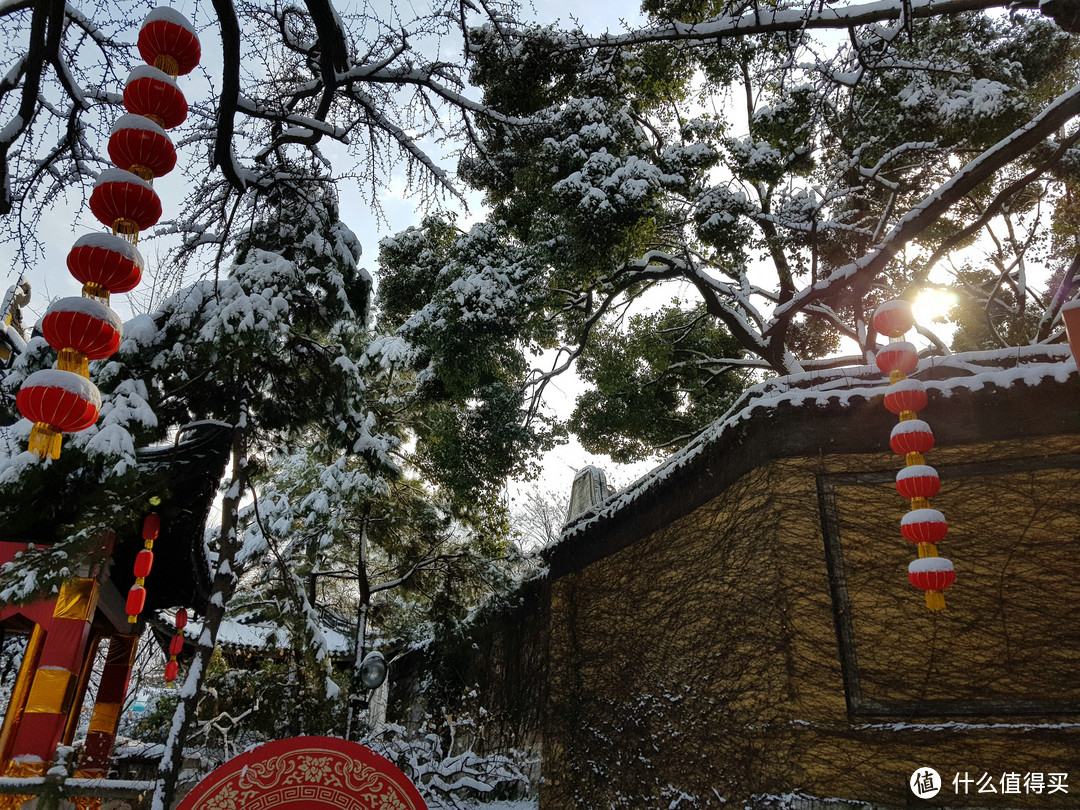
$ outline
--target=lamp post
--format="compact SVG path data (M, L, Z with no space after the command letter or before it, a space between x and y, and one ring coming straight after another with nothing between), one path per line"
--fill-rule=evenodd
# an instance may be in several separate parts
M371 693L383 685L386 679L388 671L388 665L383 655L377 651L371 651L366 654L354 676L353 685L350 697L346 733L347 739L354 740L354 734L359 734L361 727L361 717L368 709Z

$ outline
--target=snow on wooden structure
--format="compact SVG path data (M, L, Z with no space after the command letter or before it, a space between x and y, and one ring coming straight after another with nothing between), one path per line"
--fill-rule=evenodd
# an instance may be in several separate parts
M612 806L779 807L794 794L838 801L828 806L909 806L909 777L918 767L933 766L944 778L948 806L984 806L985 795L953 788L952 777L991 775L998 789L1005 774L1080 773L1080 500L1080 385L1066 345L924 359L913 376L924 381L938 445L934 456L942 487L934 502L949 511L950 556L961 573L946 612L929 613L912 596L905 575L911 551L894 518L905 502L894 487L898 464L886 441L894 418L881 404L888 387L871 367L769 380L748 392L725 418L653 473L576 518L548 554L548 576L531 584L522 604L475 628L455 661L472 659L460 677L489 712L488 745L530 740L542 754L541 808ZM1009 807L1073 807L1080 784L1065 792L1010 795ZM527 653L534 678L523 688L515 655Z

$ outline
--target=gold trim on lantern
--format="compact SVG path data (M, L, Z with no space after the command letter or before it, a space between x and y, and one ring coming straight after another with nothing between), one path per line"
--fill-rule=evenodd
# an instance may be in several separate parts
M923 454L916 452L911 452L905 455L905 466L925 465L925 460Z
M60 456L62 433L51 425L43 422L36 422L31 430L28 446L28 450L33 453L40 459L51 458L57 460Z
M889 376L890 385L893 385L907 378L905 373L900 370L891 370Z
M917 544L919 556L920 558L937 557L939 556L935 543L922 542Z
M87 282L82 289L82 296L86 298L97 300L108 306L110 302L111 291L107 287L95 282Z
M139 164L132 164L128 170L132 173L151 184L155 176L152 170Z
M175 80L179 72L179 67L176 59L172 56L168 54L158 54L155 58L154 67L167 73Z
M3 775L9 778L32 778L44 776L47 770L46 763L39 761L29 761L22 760L8 763ZM29 794L8 794L0 796L0 807L4 810L18 810L25 803L36 797Z
M85 378L89 379L88 366L88 359L86 355L77 349L69 348L64 348L59 351L56 368L58 369L75 373Z
M115 220L113 224L113 234L121 236L127 241L134 245L138 244L139 226L135 221L120 217Z

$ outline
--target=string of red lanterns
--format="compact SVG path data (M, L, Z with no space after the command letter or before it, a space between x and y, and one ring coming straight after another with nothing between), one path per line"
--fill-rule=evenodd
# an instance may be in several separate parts
M138 621L138 617L144 609L146 600L145 579L152 569L154 559L153 546L160 533L160 517L155 513L149 513L144 519L142 530L142 535L144 542L144 548L138 552L134 566L135 582L129 590L126 605L129 623L134 624Z
M179 669L177 658L183 648L184 630L188 621L188 615L185 609L181 608L176 612L175 621L176 633L170 641L169 653L170 657L165 668L165 680L168 686L176 680Z
M896 488L899 494L910 501L911 509L901 520L901 532L904 538L917 545L920 558L909 563L908 574L910 583L924 592L927 608L933 612L946 609L944 590L953 584L956 576L952 562L938 555L937 545L947 534L947 524L941 512L931 508L929 500L940 491L940 481L937 471L925 463L924 454L934 447L934 437L929 425L916 414L927 405L927 396L923 382L906 377L917 368L918 357L914 346L902 339L915 323L910 303L899 298L883 304L874 312L873 321L875 331L890 338L890 343L876 355L878 369L889 375L890 389L885 398L885 407L901 419L890 435L890 445L894 452L905 457L905 468L896 475Z
M66 259L70 273L83 285L82 296L57 300L49 307L42 322L43 337L58 354L56 367L29 375L17 395L16 404L21 414L33 423L28 449L42 459L59 457L62 433L83 431L96 423L101 404L100 392L89 379L88 361L107 358L117 350L122 334L122 322L108 306L112 292L128 292L138 285L145 264L136 246L139 232L156 224L163 211L152 181L175 168L176 150L165 131L185 121L188 104L174 82L177 76L189 73L198 63L202 53L195 29L183 15L170 8L156 8L147 16L139 33L138 50L148 65L135 68L129 76L123 97L127 113L114 122L107 149L116 167L99 174L88 202L93 213L112 233L89 233L78 239Z

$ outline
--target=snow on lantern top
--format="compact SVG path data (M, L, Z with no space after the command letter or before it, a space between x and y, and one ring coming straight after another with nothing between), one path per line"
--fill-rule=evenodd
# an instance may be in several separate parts
M880 334L893 338L900 337L912 328L914 321L911 304L907 301L902 299L893 299L882 304L876 309L873 318L873 324L876 331Z
M128 292L138 285L144 265L143 258L135 246L120 237L108 233L92 232L80 237L75 243L67 258L68 269L76 280L84 284L95 284L111 292Z
M163 71L148 65L141 65L134 68L129 75L123 94L125 108L131 113L148 117L157 122L165 129L170 129L180 125L187 118L188 106L185 98L171 76Z
M164 129L145 116L128 113L119 117L113 125L108 146L109 155L117 167L131 171L146 180L165 175L175 167L177 159L176 150Z
M99 221L118 230L122 223L130 222L136 224L135 233L156 224L162 213L161 202L150 184L131 172L121 169L106 169L97 177L89 202L90 208Z
M138 38L138 48L141 56L149 64L160 69L173 76L189 74L198 64L201 57L201 47L195 28L182 14L168 7L159 7L150 12L145 19Z

